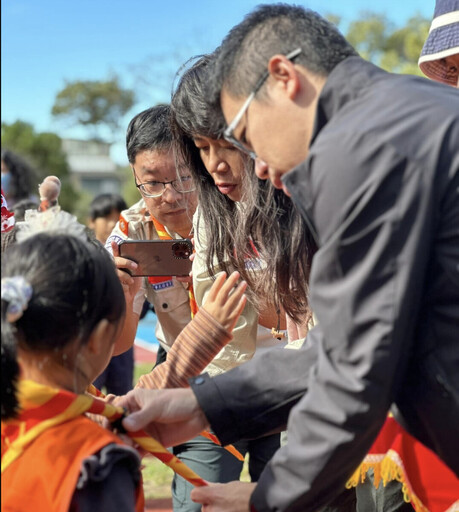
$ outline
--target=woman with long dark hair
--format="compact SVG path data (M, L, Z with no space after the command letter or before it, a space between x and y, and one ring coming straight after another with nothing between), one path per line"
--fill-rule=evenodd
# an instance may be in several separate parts
M211 375L222 373L252 358L257 350L270 338L270 345L283 335L279 329L285 326L285 315L302 327L304 335L311 317L307 299L309 267L315 247L311 240L305 238L303 222L290 201L282 192L276 190L268 183L258 180L253 171L253 162L221 137L224 120L211 117L206 101L206 74L212 62L213 54L201 57L181 76L171 101L172 123L176 146L176 157L179 164L187 166L194 178L198 192L199 204L194 220L195 258L193 262L193 285L197 304L201 306L216 274L222 270L228 272L237 269L248 284L247 294L249 301L233 333L234 340L223 349L205 370ZM237 445L241 452L249 452L249 470L252 480L256 481L264 466L279 446L279 434ZM198 471L203 460L199 450L188 449L186 444L177 448L181 458ZM235 459L233 469L229 469L215 477L216 481L239 478L241 467ZM188 510L194 510L191 501Z

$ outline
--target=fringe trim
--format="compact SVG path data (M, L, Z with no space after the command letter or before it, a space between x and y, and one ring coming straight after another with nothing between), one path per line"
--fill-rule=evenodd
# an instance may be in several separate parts
M374 487L378 488L382 479L384 487L389 482L395 480L402 484L402 490L404 501L411 504L416 512L430 512L415 493L409 481L403 462L397 452L393 450L389 450L386 454L377 455L373 454L367 455L364 460L346 484L346 488L350 489L364 482L366 478L368 469L373 469L374 475ZM457 501L444 512L459 512L459 501Z

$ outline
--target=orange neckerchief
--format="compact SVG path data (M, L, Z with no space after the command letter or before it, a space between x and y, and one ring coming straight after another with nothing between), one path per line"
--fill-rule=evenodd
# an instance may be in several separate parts
M459 510L459 480L454 474L434 453L413 437L396 422L393 416L389 415L376 439L365 458L346 485L349 488L354 487L365 480L368 469L372 468L374 472L374 485L377 489L382 479L384 487L389 481L396 480L402 484L402 491L406 502L410 502L416 512L453 512Z
M244 461L244 457L232 444L222 447L234 456L240 461ZM87 392L94 396L98 398L105 399L105 394L99 390L92 384L90 384L87 389ZM210 440L216 444L222 446L221 442L216 435L210 432L206 431L201 431L200 435Z
M28 380L19 380L17 388L17 394L20 408L20 412L17 418L2 422L1 441L1 468L2 472L15 460L20 456L30 443L34 441L41 433L50 428L70 420L87 412L103 416L113 423L121 420L125 414L124 409L107 403L91 395L79 395L68 391L47 386ZM156 440L143 431L126 432L130 438L142 448L159 459L179 475L195 486L203 486L207 483ZM92 385L88 387L88 392L98 392Z
M165 240L171 240L173 239L166 230L164 226L152 216L151 216L154 226L158 235L160 239ZM191 319L197 313L198 309L194 294L192 283L189 283L188 292L189 290L189 297L191 313ZM148 277L149 283L158 283L157 278L153 277ZM168 277L162 276L162 280L172 279L172 277Z

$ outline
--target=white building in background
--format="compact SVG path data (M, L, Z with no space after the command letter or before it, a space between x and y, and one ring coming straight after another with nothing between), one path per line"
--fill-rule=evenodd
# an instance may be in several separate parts
M72 179L75 185L79 188L93 196L103 193L120 193L122 184L122 175L117 171L118 167L114 161L110 158L110 144L99 141L92 141L72 139L62 139L62 148L67 156L67 160L69 165Z

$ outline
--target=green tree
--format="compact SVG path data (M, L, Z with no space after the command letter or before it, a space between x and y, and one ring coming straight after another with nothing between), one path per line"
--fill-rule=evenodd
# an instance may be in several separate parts
M123 88L120 84L119 78L115 75L106 81L86 81L78 80L66 83L65 87L57 94L52 110L52 114L55 118L64 119L73 125L80 125L91 128L93 133L93 138L100 138L101 128L108 128L113 134L120 128L121 118L134 106L136 99L135 94L132 90Z
M58 176L62 184L61 192L59 201L63 209L72 212L79 198L79 194L75 190L71 182L69 168L65 154L62 149L61 144L61 138L56 134L47 132L37 133L31 124L19 120L11 124L1 123L1 144L2 148L7 148L15 152L28 158L37 171L39 182L48 175L54 175Z
M429 30L430 21L418 14L411 17L404 27L397 27L384 15L366 11L362 13L359 19L350 23L345 36L362 57L391 72L415 74L423 76L418 67L417 62ZM339 24L340 20L336 18Z

